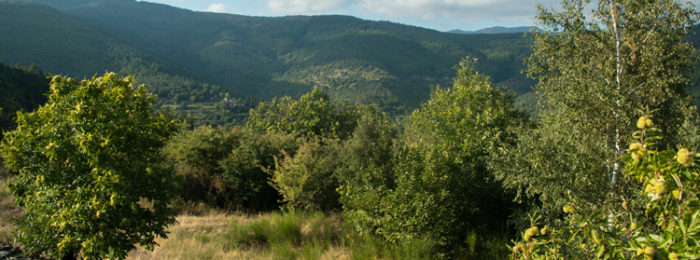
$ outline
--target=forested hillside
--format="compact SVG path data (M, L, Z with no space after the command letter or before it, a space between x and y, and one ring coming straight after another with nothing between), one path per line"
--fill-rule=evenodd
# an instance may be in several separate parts
M4 35L13 36L0 38L0 45L7 49L0 50L0 60L10 63L36 64L49 72L81 77L112 70L135 74L140 80L150 84L165 101L184 102L221 100L217 86L234 97L257 96L265 99L285 95L299 96L317 85L325 89L333 98L362 103L375 103L390 112L404 112L428 98L431 84L450 85L453 66L465 55L479 58L478 69L491 76L493 81L521 93L529 91L532 83L521 74L522 61L529 53L530 40L518 34L474 35L458 35L387 22L373 22L345 16L250 17L237 15L196 12L158 4L128 0L33 0L57 9L6 1L2 6L3 18L0 23ZM203 86L209 87L209 91L195 92Z
M2 137L2 131L10 130L13 125L16 111L32 111L46 101L45 93L48 91L48 86L49 80L43 71L34 66L28 68L20 67L13 67L0 63L0 94L0 124L0 137Z

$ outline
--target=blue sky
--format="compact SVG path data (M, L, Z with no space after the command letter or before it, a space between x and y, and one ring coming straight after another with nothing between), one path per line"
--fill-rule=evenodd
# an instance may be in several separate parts
M325 14L338 14L349 15L372 20L385 20L424 27L443 31L452 29L473 30L494 26L514 26L533 25L532 17L535 13L534 1L526 0L145 0L198 11L208 11L258 16L310 15ZM559 0L540 0L542 4L549 5L560 2Z
M255 16L311 15L328 14L335 14L350 15L371 20L383 20L424 27L444 31L453 29L472 30L495 26L504 26L509 27L534 25L535 3L538 2L548 7L559 5L560 0L144 0L150 2L161 3L197 11L204 11L228 13ZM700 0L689 0L697 6Z

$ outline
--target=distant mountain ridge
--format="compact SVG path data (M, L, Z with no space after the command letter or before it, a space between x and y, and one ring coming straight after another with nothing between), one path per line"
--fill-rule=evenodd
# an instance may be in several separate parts
M487 75L497 84L520 94L530 93L534 81L521 74L524 59L531 54L532 39L522 36L523 29L484 29L481 34L455 34L388 22L369 21L347 16L308 16L258 17L193 11L160 4L130 0L42 0L0 1L0 60L8 64L35 64L46 72L65 74L79 78L100 74L107 70L134 75L159 95L162 104L175 109L183 109L198 115L207 114L216 120L229 120L218 111L229 104L221 103L234 97L243 100L267 99L284 95L299 96L317 85L336 99L357 103L376 104L386 111L397 114L409 111L428 99L432 85L451 86L454 73L453 67L465 56L478 58L477 70ZM535 101L530 94L524 101L526 106ZM246 109L235 103L239 112Z
M460 35L393 23L368 21L348 16L311 16L257 17L192 11L159 4L129 0L25 0L52 7L47 9L36 5L21 4L15 1L3 2L0 30L14 37L0 37L0 60L9 63L36 64L47 72L69 74L76 77L90 76L108 70L137 74L137 78L153 86L165 102L213 102L226 92L235 97L256 96L264 99L284 95L300 95L315 85L321 86L334 98L355 103L374 103L391 112L401 113L413 108L428 98L431 85L449 86L454 73L452 68L462 57L471 56L479 59L478 69L492 77L493 81L519 93L529 92L532 82L521 75L522 61L529 53L530 40L517 35ZM60 41L52 41L50 37L59 37Z
M497 26L491 27L481 29L474 31L467 31L456 29L448 31L448 33L463 34L503 34L516 33L520 34L529 32L533 29L537 29L537 27L531 26L510 27Z

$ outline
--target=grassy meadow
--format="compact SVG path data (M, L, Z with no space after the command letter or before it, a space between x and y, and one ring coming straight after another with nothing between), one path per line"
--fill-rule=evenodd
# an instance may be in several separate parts
M151 252L142 248L132 251L127 259L135 260L140 259L422 259L431 257L431 247L428 243L401 247L388 246L380 242L357 237L342 226L339 215L316 212L276 212L253 215L224 213L215 211L200 216L184 215L177 217L177 223L169 227L169 238L156 240L161 245Z

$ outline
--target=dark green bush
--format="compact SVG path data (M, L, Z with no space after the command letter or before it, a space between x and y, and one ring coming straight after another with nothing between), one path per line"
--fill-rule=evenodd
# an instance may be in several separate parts
M245 133L244 129L240 128L226 129L220 127L203 126L190 130L184 130L170 139L164 150L165 155L174 166L177 174L181 179L180 195L184 201L203 202L209 205L219 207L232 207L234 190L223 174L224 170L220 166L220 162L229 156L232 150L239 145Z
M183 204L202 202L211 206L232 210L256 211L274 209L279 205L280 195L269 183L271 176L268 172L274 170L276 157L280 157L287 152L293 154L297 146L296 141L291 135L272 133L252 133L241 127L227 129L220 127L202 126L191 130L185 130L172 138L164 150L169 159L175 166L176 171L181 178L180 192Z
M247 133L241 141L240 145L231 151L226 158L220 162L223 172L224 179L232 189L231 195L235 203L236 209L243 210L254 210L254 211L275 209L280 205L279 202L282 198L277 190L270 185L270 181L272 177L272 173L275 169L275 158L280 158L285 154L293 154L298 146L295 139L290 135L271 133Z

